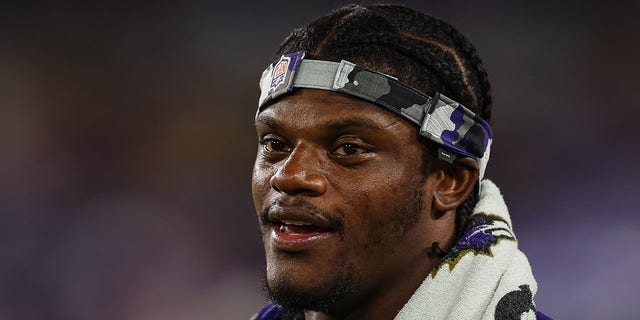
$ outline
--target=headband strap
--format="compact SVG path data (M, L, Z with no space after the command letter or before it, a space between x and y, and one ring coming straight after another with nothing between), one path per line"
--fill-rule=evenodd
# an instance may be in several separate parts
M493 136L489 124L470 110L450 98L438 93L431 97L403 83L391 76L362 68L348 61L336 62L304 59L305 51L299 51L283 55L278 62L272 64L263 72L260 82L261 93L257 114L273 100L298 88L308 88L335 91L358 97L382 106L419 126L419 134L445 148L439 148L438 157L451 163L459 155L473 158L479 163L479 179L483 177L490 154L490 148Z

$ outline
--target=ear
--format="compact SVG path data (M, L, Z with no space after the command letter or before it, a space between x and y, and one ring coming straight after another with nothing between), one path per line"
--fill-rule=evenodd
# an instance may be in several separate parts
M477 162L470 158L459 158L452 164L444 164L437 174L436 179L436 187L434 191L433 207L439 212L445 212L454 210L461 205L473 190L478 178L479 171Z

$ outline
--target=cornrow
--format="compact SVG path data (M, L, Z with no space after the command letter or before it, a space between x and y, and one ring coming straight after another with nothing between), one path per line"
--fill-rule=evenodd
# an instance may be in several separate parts
M442 45L432 40L424 39L414 35L410 35L403 33L399 35L393 35L387 38L380 44L389 45L401 53L413 59L422 59L424 73L432 75L436 78L443 88L439 91L446 95L452 94L457 91L461 101L469 101L471 105L477 105L477 97L473 92L471 87L464 72L459 71L461 76L458 78L451 78L452 70L465 70L461 60L451 48ZM368 39L364 38L356 42L356 44L365 44ZM438 57L439 52L446 52L451 54ZM373 44L381 38L368 42ZM425 90L434 92L426 92L433 95L435 90ZM467 89L460 92L461 87ZM441 60L445 58L444 64Z
M337 9L311 23L308 27L294 30L284 41L274 56L274 60L286 53L301 50L307 51L307 58L335 61L347 60L367 68L392 75L411 86L428 94L432 95L439 92L461 103L489 122L491 115L491 105L492 101L488 76L474 46L469 42L465 36L448 23L436 18L399 5L348 5ZM478 199L477 192L473 192L456 211L456 232L458 237L463 233ZM434 144L423 139L423 156L432 161L435 157Z
M468 73L476 73L477 84L479 87L479 100L477 105L478 109L476 110L484 120L490 121L491 117L491 108L492 99L490 91L490 84L486 70L483 65L482 61L473 45L469 42L467 38L457 30L455 28L449 27L449 34L455 46L460 49L461 55L467 57L469 65Z
M467 68L460 68L463 78L467 75L476 75L468 79L473 83L470 87L470 93L476 97L477 101L475 104L464 105L472 108L477 107L475 110L484 120L490 121L490 108L492 100L490 92L490 85L487 73L483 66L482 62L473 45L466 37L455 28L449 24L441 20L425 14L420 13L409 8L395 5L374 5L373 8L380 9L387 17L392 18L395 14L401 17L399 20L404 30L403 34L416 38L419 42L421 37L416 35L426 35L431 38L441 42L443 46L449 46L452 50L454 55L458 57L465 57L468 64ZM477 94L473 87L479 86Z

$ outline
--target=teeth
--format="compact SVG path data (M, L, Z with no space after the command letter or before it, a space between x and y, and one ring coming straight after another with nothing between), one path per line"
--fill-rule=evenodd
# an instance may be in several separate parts
M280 221L284 224L292 225L296 225L301 226L306 225L312 225L311 223L299 221L283 220Z

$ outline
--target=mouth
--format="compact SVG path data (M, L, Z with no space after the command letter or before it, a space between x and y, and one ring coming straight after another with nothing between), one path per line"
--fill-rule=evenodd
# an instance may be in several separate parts
M273 248L284 251L291 252L297 252L306 250L319 245L337 234L338 228L327 217L327 213L314 207L313 210L296 208L297 209L283 208L278 206L274 206L269 209L266 217L266 221L271 228L270 239Z
M282 234L291 236L296 235L303 235L333 232L333 229L329 227L318 226L308 222L303 221L287 220L281 220L274 224L277 232Z

